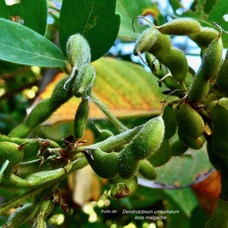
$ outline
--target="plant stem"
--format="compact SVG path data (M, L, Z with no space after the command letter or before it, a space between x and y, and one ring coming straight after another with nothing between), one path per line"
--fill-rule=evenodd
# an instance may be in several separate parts
M107 152L110 151L131 141L132 138L139 132L142 127L143 126L138 126L132 129L126 130L126 131L121 133L117 135L112 136L101 142L96 143L92 145L87 146L78 148L80 151L88 149L100 148L102 150Z
M115 115L112 114L112 113L102 101L93 93L91 93L90 97L92 102L96 103L95 104L109 119L120 131L126 131L128 128L124 125L117 119Z

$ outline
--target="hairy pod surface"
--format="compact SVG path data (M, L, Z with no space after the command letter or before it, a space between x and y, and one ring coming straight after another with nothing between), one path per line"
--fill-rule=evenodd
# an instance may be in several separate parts
M146 50L155 56L160 59L163 55L165 55L168 50L172 47L171 39L169 35L167 35L160 33L157 29L157 39L155 43L153 44L149 50Z
M73 83L73 95L75 95L77 97L81 97L84 95L86 95L87 91L89 91L91 88L93 84L93 82L95 78L96 72L95 74L95 69L91 64L87 64L83 66L82 67L79 71Z
M147 51L156 43L158 34L158 30L153 27L150 27L143 31L144 32L140 35L136 41L135 46L133 52L134 55L139 55L139 54Z
M106 153L99 149L95 149L95 150L90 151L90 153L84 152L86 153L84 153L87 159L87 160L94 171L97 175L103 178L114 178L118 173L118 153L114 152Z
M222 157L227 158L228 154L228 143L227 145L228 139L228 98L221 98L217 103L212 109L210 115L211 119L212 135L212 150L217 154Z
M23 137L23 138L27 137L29 133L30 133L32 129L24 123L23 123L19 125L10 132L9 135L11 137Z
M83 98L78 107L75 115L74 124L74 134L76 138L80 138L83 137L86 127L88 118L89 116L90 109L89 104L89 99L85 98Z
M226 53L225 59L220 70L218 74L218 76L216 80L216 82L219 87L219 88L226 97L228 97L228 49Z
M116 199L120 199L123 198L128 197L133 194L136 190L138 185L138 180L136 176L132 176L132 177L128 179L124 179L120 178L119 177L115 179L115 182L111 189L110 194L111 197Z
M166 66L169 68L174 79L180 82L184 81L188 73L188 63L186 58L183 52L180 50L176 48L172 47L163 54L161 55L157 55L158 59Z
M144 125L140 131L133 139L129 145L129 148L132 152L132 156L133 156L135 160L139 160L144 159L156 152L157 150L160 146L163 140L165 131L165 127L163 118L160 116L153 118L144 124Z
M206 49L212 41L218 37L219 33L218 31L212 28L208 27L201 27L200 31L199 33L191 34L189 36L199 47L203 49L203 51L206 50Z
M169 35L188 35L200 32L201 26L199 22L193 19L189 18L178 18L159 26L156 27L161 33Z
M57 83L54 89L50 98L52 107L53 109L57 108L62 104L64 103L72 97L72 92L69 90L64 89L64 85L68 79L68 77L65 77Z
M187 151L189 147L181 142L179 138L177 138L171 142L170 145L171 152L172 156L179 156L183 154Z
M150 68L152 73L158 78L162 80L160 81L165 84L169 89L173 90L177 89L181 89L181 87L175 79L170 75L169 77L165 77L169 72L167 67L158 60L155 56L148 52L146 52L146 61L148 64L149 68Z
M202 77L205 81L210 80L212 80L216 78L221 67L222 61L222 54L223 48L222 37L220 33L217 38L212 41L205 52L202 58L202 63L201 63L199 71L197 73L196 77Z
M204 135L202 135L197 138L193 138L187 135L182 131L178 129L178 135L181 142L190 148L197 150L202 148L205 142L205 140L206 140Z
M164 109L164 112L162 117L164 121L165 126L165 130L164 139L169 139L175 134L177 127L177 123L176 119L175 110L172 105L166 105Z
M32 110L29 114L24 123L32 130L33 129L46 120L54 111L51 100L48 98L39 102Z
M118 159L118 163L119 169L118 167L119 172L119 176L122 178L127 179L133 176L136 172L138 168L138 162L134 157L130 144L128 144L124 149L119 152Z
M9 163L5 171L4 170L4 175L9 176L11 173L15 165L16 165L23 159L24 153L20 150L17 148L20 147L16 144L11 142L0 142L0 166L2 166L5 161L8 160L9 162Z
M151 155L151 156L147 158L150 163L155 167L157 167L161 166L165 164L171 159L172 155L169 141L166 138L161 144L157 151Z
M83 65L91 62L91 56L90 47L86 39L80 34L75 34L71 36L70 36L68 40L66 45L66 49L67 57L69 61L72 66L77 68L78 69L83 66Z
M176 107L176 118L178 126L179 132L187 137L189 137L195 139L201 136L204 132L205 128L204 121L198 112L194 109L187 103L186 102L182 102L179 106Z
M114 132L110 132L112 131L105 129L101 129L103 130L99 130L99 132L98 136L96 140L96 142L99 142L105 140L110 137L115 135L112 133Z
M154 167L148 160L144 159L145 160L141 160L139 163L139 171L138 171L142 177L143 177L149 180L155 180L157 178L157 174Z
M189 102L194 103L199 103L204 101L208 94L210 89L210 82L209 80L205 81L200 75L196 75L188 92L188 98Z

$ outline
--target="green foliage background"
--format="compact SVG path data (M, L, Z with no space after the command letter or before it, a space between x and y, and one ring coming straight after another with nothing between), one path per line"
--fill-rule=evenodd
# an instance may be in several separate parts
M228 23L224 20L224 16L227 12L227 0L206 0L194 1L189 9L185 10L178 0L167 1L169 8L163 9L155 3L148 0L142 0L132 3L126 0L102 0L98 1L86 0L64 0L59 8L60 1L31 1L22 0L20 4L16 4L12 6L6 5L4 1L0 1L0 134L7 134L16 126L21 123L26 115L26 110L51 79L67 65L67 59L65 55L65 45L69 36L75 33L82 33L91 45L92 61L100 60L102 64L96 68L98 74L95 89L102 90L98 81L102 82L107 81L105 78L108 74L110 81L107 86L113 83L115 90L119 88L118 84L123 80L127 81L124 88L118 92L128 91L129 99L136 102L136 96L140 91L132 78L136 74L135 78L140 75L142 82L145 87L143 97L147 96L156 102L160 101L157 84L150 79L151 90L146 87L148 72L132 60L131 52L124 53L123 50L128 44L132 44L147 25L137 21L135 25L135 34L131 26L132 19L140 15L152 16L154 24L161 25L170 18L183 17L191 17L196 19L202 24L216 28L211 22L217 22L221 24L224 30L223 37L224 47L228 48ZM188 185L195 181L198 174L203 171L207 174L212 168L204 149L203 153L195 153L193 157L184 156L173 160L158 172L158 182L164 186L172 186L172 190L160 187L160 189L140 186L137 191L132 197L117 201L111 200L109 206L100 207L97 203L90 205L97 215L97 219L94 223L89 222L90 214L80 209L76 209L76 213L72 215L63 212L59 207L55 208L53 215L65 214L65 223L61 227L75 227L75 224L81 224L81 227L111 227L111 223L116 225L115 227L123 227L132 223L137 227L149 227L151 220L135 219L135 215L123 214L123 210L143 209L148 210L177 210L179 215L167 215L167 220L161 222L159 226L159 221L155 221L157 227L163 227L169 228L176 227L186 228L191 227L202 227L208 216L199 205L192 190ZM0 187L0 198L2 202L25 192L26 189L13 189ZM62 123L58 129L60 137L65 137L70 131L71 127L70 123ZM142 115L133 120L126 118L124 120L128 126L134 126L149 116ZM91 127L94 123L101 126L112 128L106 121L99 120L91 123ZM103 56L113 57L121 60L116 60L109 65ZM177 189L173 186L178 175L180 186L185 188ZM101 212L106 209L118 211L114 214L106 214ZM107 90L110 92L105 94L106 98L113 98L112 90ZM62 182L62 188L67 192L67 182ZM43 133L51 137L55 130ZM137 93L131 95L131 88L136 89ZM4 223L6 217L0 217L0 223ZM103 191L107 190L110 186L108 184L103 187ZM191 170L193 172L184 172L182 168ZM134 66L135 72L129 73ZM12 22L12 20L18 21L18 23ZM182 42L183 50L186 50ZM121 44L119 50L117 44ZM108 197L104 194L104 198Z

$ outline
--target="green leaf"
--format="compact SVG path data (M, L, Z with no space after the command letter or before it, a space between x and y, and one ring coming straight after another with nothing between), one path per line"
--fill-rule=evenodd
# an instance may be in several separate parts
M161 184L165 186L166 185L178 187L188 186L189 185L196 181L199 176L203 174L206 174L213 168L208 159L207 152L205 148L203 148L199 150L190 150L183 155L179 157L174 157L167 163L163 166L156 168L158 175L156 182Z
M18 21L18 22L23 24L33 30L43 35L45 34L47 23L47 16L48 12L47 7L47 0L41 0L37 1L25 0L20 1L20 3L11 5L6 5L5 1L1 0L0 3L0 17L10 20Z
M135 20L134 24L135 32L136 30L135 34L132 27L132 20L138 16L144 16L151 15L155 21L159 24L161 24L165 21L163 16L160 12L158 8L157 4L149 0L142 0L134 2L134 4L129 4L129 0L117 0L117 11L121 16L121 24L119 34L118 36L123 40L135 40L145 28L146 27L139 23L139 21ZM143 23L149 24L147 22L143 21Z
M79 0L64 0L62 6L60 14L60 21L59 36L61 48L65 52L66 47L66 43L70 35L77 33L81 34L86 38L90 45L91 49L92 57L92 61L94 61L102 56L108 52L108 51L114 43L118 33L120 21L120 16L115 13L116 1L112 0Z
M164 189L164 192L168 195L169 199L173 201L173 203L177 204L182 211L184 212L187 217L190 217L193 210L198 204L196 197L191 188L185 188L181 189L172 190L168 189Z
M44 37L30 29L20 24L1 18L0 19L0 59L3 60L15 63L28 65L32 65L44 67L64 67L66 64L66 59L60 49L56 47L53 43Z

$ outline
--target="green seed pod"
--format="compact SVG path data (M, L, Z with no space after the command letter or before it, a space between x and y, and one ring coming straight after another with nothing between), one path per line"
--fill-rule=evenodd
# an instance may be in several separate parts
M182 102L176 109L176 118L178 126L180 132L187 137L189 137L195 139L199 137L204 133L205 127L204 122L202 118L198 112L191 107L188 103L184 102Z
M189 69L187 60L185 54L180 50L176 48L172 47L170 50L166 50L165 53L158 54L156 55L159 60L166 66L168 67L172 74L173 78L179 82L183 82L185 79L188 73L188 69Z
M97 175L103 178L114 178L118 173L118 153L114 152L106 153L99 149L95 149L88 152L86 150L85 153L84 153L87 159L87 160L94 171Z
M227 214L228 208L228 202L224 200L219 198L217 202L216 208L214 210L210 218L207 223L206 222L205 228L223 228L228 227L228 218Z
M227 50L225 59L222 66L220 70L217 78L216 83L218 86L220 90L224 95L224 96L228 97L228 74L227 76L228 68L228 50Z
M193 149L197 150L203 147L203 146L205 142L205 137L206 136L202 135L197 138L191 138L191 137L186 135L185 132L178 130L178 134L180 141L188 147Z
M150 49L146 50L147 51L154 55L155 56L159 59L166 54L167 54L167 52L171 49L172 45L170 36L166 35L163 34L158 31L157 32L157 38L156 42L152 45Z
M43 122L51 115L54 110L52 107L52 103L50 99L43 99L45 100L41 100L32 110L28 116L24 123L28 126L29 126L29 128L33 129Z
M143 32L138 38L136 41L135 46L133 52L134 55L139 55L144 52L148 51L156 42L157 40L158 30L153 27L150 27L143 31Z
M210 89L210 82L209 80L205 81L202 77L196 76L193 80L193 81L188 93L188 101L192 103L200 103L204 101L208 94Z
M31 131L30 127L28 126L24 123L23 123L19 125L11 131L8 135L11 137L22 137L24 138L28 136L28 135Z
M190 34L189 36L203 51L204 52L208 46L212 41L218 37L219 33L218 31L212 28L208 27L201 27L200 32L198 33Z
M165 164L171 159L172 155L170 147L170 144L168 140L164 140L161 144L157 151L154 153L148 158L147 158L150 163L155 167L157 167L161 166Z
M138 171L142 177L143 177L150 180L155 180L157 178L157 174L154 167L149 161L145 159L146 160L141 160L139 163L139 171Z
M9 162L8 166L7 167L4 172L4 175L9 176L10 176L11 173L15 165L17 165L22 159L24 155L24 153L20 150L17 148L20 147L16 144L11 142L0 142L0 166L2 166L7 159Z
M177 127L177 123L176 119L175 110L172 105L166 105L164 109L163 117L162 117L164 121L165 127L165 132L164 139L169 139L175 134Z
M110 194L111 197L116 199L120 199L126 197L128 197L133 194L136 190L138 185L138 181L136 176L134 176L128 179L116 178L115 182L111 189Z
M156 27L161 33L169 35L188 35L200 32L201 26L199 22L193 19L189 18L177 18L160 26L156 26Z
M40 101L32 110L29 114L27 118L25 119L24 123L20 124L20 125L10 132L9 136L14 137L25 137L36 127L43 122L57 109L64 103L72 96L72 92L64 90L63 86L67 79L65 78L59 82L55 87L51 97Z
M172 156L179 156L183 154L187 151L189 147L182 143L179 138L177 138L173 140L170 145L171 149L171 152Z
M57 83L54 89L50 98L51 102L51 108L55 110L68 100L72 97L72 92L70 90L66 90L65 91L64 86L68 79L68 77L65 77Z
M68 40L66 45L66 49L67 57L69 61L72 66L77 68L77 69L81 68L84 64L87 64L91 62L91 56L90 47L86 39L80 34L73 34L75 35L71 35Z
M153 118L144 124L144 125L140 131L133 139L129 145L130 146L126 146L132 151L132 156L133 156L135 160L139 160L144 159L156 152L157 150L160 146L163 140L165 131L165 127L163 118L160 116Z
M133 153L131 149L130 144L128 144L124 149L119 152L118 159L119 169L118 167L120 177L126 179L127 179L133 176L136 172L138 168L138 161L136 160L135 159L132 153Z
M227 145L228 139L228 98L221 98L217 103L212 109L210 115L211 119L212 137L212 150L221 157L226 158L227 158L228 154L228 143Z
M103 130L99 130L98 136L96 140L96 142L100 142L107 139L108 138L114 135L112 132L106 129L101 129Z
M155 56L148 52L146 52L146 63L147 61L149 68L150 66L151 71L157 78L162 79L158 81L161 83L161 82L163 83L170 89L172 90L181 89L181 87L178 83L173 77L169 76L167 76L169 72L168 68L158 60Z
M24 154L24 159L27 159L33 157L37 155L40 149L40 144L37 140L33 140L33 141L28 142L24 144L19 145L22 147L22 150Z
M202 77L205 81L209 80L213 80L216 78L221 67L222 62L222 58L223 46L221 34L219 34L219 36L211 42L204 54L202 58L202 62L198 71L196 77Z
M93 82L95 78L95 71L94 67L90 64L87 64L83 66L82 67L79 71L78 75L76 76L74 81L73 84L73 94L77 97L81 97L84 95L86 95L87 91L89 91L91 88L93 84Z
M79 138L83 137L86 127L88 118L89 116L89 109L90 111L89 104L89 99L84 97L79 105L75 115L74 124L74 133L75 137L79 139Z

